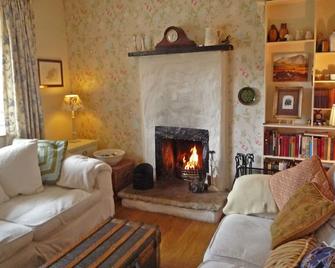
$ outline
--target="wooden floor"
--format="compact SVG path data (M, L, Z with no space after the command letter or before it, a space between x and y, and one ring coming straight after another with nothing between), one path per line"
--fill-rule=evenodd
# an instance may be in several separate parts
M161 233L161 245L160 249L161 255L161 268L191 268L196 267L201 263L203 256L212 236L216 229L218 224L213 224L190 220L163 214L147 212L121 207L119 204L116 209L116 218L126 219L151 224L159 225Z

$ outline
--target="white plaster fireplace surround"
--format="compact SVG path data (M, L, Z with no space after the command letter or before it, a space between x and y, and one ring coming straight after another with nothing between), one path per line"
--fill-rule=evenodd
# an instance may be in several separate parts
M227 80L228 72L227 65L229 52L215 51L209 52L157 55L153 56L139 57L139 63L142 119L143 125L143 135L144 161L149 163L155 167L155 126L162 126L207 129L209 132L209 149L216 152L215 156L217 171L216 184L220 190L230 186L229 185L232 178L226 177L230 175L229 157L227 153L228 131L228 124L227 115L229 110Z

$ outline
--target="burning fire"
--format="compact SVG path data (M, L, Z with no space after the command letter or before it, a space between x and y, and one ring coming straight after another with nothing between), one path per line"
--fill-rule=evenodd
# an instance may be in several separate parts
M195 145L194 147L190 149L191 155L188 162L185 157L184 155L183 159L184 167L185 170L196 169L198 166L198 158L197 149Z

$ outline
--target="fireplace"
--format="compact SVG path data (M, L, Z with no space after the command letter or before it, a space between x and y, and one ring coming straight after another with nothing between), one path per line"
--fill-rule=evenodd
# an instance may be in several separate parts
M155 126L155 150L156 172L156 176L157 180L162 179L170 179L174 178L183 179L189 181L204 178L209 168L208 158L209 154L209 150L208 146L209 140L209 134L208 130L200 129L159 126Z

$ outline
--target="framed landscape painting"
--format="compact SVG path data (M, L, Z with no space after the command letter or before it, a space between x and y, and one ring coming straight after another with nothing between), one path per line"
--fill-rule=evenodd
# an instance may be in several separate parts
M275 54L273 57L273 81L276 82L305 81L308 81L309 68L309 64L308 53L285 53L281 54Z
M276 92L274 102L274 114L277 119L294 119L301 118L302 105L303 89L302 87L276 87Z

